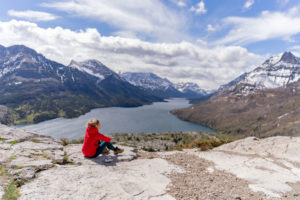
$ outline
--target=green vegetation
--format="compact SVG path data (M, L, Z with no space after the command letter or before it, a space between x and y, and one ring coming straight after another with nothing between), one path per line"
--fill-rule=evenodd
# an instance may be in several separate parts
M82 114L87 112L93 108L98 107L105 107L102 103L97 102L94 98L87 98L83 95L76 95L67 93L63 95L49 94L51 95L41 95L37 97L30 97L30 100L28 100L14 104L14 103L7 105L13 109L13 118L14 124L32 123L36 123L50 119L60 117L71 118L80 116ZM10 100L6 102L11 102Z
M63 163L68 163L69 156L68 155L64 155L63 159Z
M17 183L15 181L11 181L7 187L5 188L4 192L5 192L2 198L2 200L17 200L20 195L19 191L17 187Z
M202 150L207 150L221 145L227 143L231 142L236 139L232 135L220 134L216 134L200 132L190 132L186 133L181 132L177 133L166 133L154 134L156 133L150 134L113 134L113 140L120 144L137 147L147 151L164 151L181 150L185 148L198 148Z
M43 153L42 156L44 158L48 159L49 158L47 153Z
M9 160L11 161L16 159L16 155L14 155L10 157Z
M35 143L39 143L41 142L37 139L32 139L31 141Z
M83 142L83 138L69 140L66 138L61 138L60 141L61 141L63 146L65 146L69 144L82 144Z
M135 147L151 152L160 151L164 151L181 150L185 148L198 148L201 150L207 150L221 145L227 143L234 141L236 139L233 135L221 134L217 134L202 132L176 132L172 133L158 133L146 134L144 133L136 134L118 133L112 134L112 143L117 143L121 145L131 146ZM69 144L83 144L83 138L69 140L65 138L61 138L61 143L65 146Z
M9 143L13 145L19 143L16 141L12 141Z
M3 165L0 165L0 176L4 176L5 174L5 170Z

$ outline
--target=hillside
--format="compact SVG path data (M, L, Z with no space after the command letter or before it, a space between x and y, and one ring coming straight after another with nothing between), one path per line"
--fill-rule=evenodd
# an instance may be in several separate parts
M280 57L273 57L269 59L256 69L239 77L230 83L220 88L220 90L208 100L194 105L185 109L175 110L171 112L181 119L206 125L218 131L226 133L242 135L247 136L251 135L258 136L283 135L300 135L300 82L299 78L300 62L298 58L289 53L285 53Z
M184 83L173 83L167 79L166 78L162 78L157 75L153 73L141 72L137 73L131 72L124 72L126 73L121 73L120 76L127 81L136 86L140 87L146 92L153 95L164 98L180 97L189 98L193 98L202 97L206 95L208 94L195 83L188 82Z
M161 98L147 94L141 89L120 78L118 75L98 61L90 60L80 63L72 62L70 66L66 66L50 60L39 54L32 49L21 45L6 47L0 46L0 94L0 105L4 105L12 111L8 121L0 120L4 123L35 123L49 119L59 117L76 117L87 112L92 108L114 106L138 106L151 103L154 101L161 101ZM81 69L79 65L83 65Z

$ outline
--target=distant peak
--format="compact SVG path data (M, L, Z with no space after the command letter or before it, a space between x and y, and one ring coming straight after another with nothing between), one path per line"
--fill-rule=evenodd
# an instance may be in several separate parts
M103 63L98 60L94 59L88 59L80 63L87 63L92 64L105 65Z
M281 61L282 61L293 64L298 64L299 62L298 58L293 54L290 52L284 52L280 60Z
M11 46L7 48L11 53L15 53L20 52L32 54L37 54L37 52L35 50L24 45L14 45L12 46Z
M76 61L72 59L69 65L69 66L75 64L77 64L77 61Z

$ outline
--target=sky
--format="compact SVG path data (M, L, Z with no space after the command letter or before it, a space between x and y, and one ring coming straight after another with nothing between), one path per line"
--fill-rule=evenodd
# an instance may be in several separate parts
M48 58L55 61L68 65L71 60L82 61L88 59L96 59L117 72L151 72L175 82L196 82L202 89L209 90L217 89L220 85L228 83L243 73L253 70L269 57L289 50L300 56L300 1L296 0L163 0L28 0L2 0L0 10L0 44L6 47L17 44L22 44L34 49Z

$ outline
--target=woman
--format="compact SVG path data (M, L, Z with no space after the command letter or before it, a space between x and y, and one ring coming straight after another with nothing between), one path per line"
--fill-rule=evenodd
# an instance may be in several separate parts
M110 138L99 133L99 130L101 127L99 120L94 119L90 119L87 124L87 128L85 133L84 142L82 147L82 151L85 156L90 158L94 158L98 156L99 154L103 153L107 153L110 151L107 149L113 150L115 155L116 155L123 152L124 150L117 147L115 147L110 143L111 139Z

